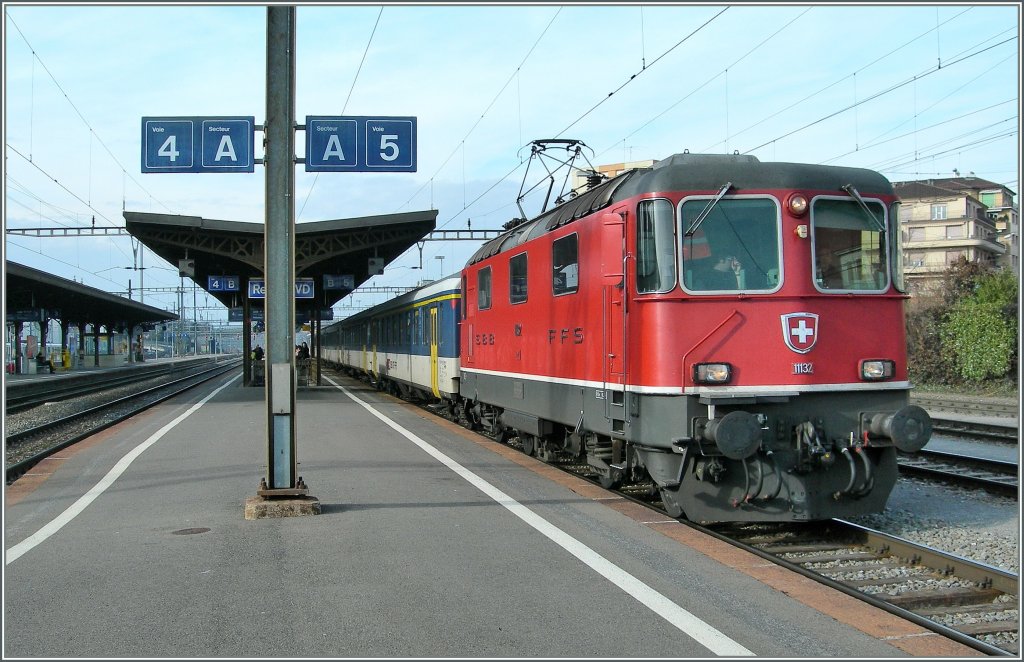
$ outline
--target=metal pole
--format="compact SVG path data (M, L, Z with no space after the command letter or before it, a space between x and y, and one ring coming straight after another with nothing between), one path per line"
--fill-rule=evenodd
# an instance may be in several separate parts
M308 490L297 474L295 405L296 385L294 347L295 295L294 178L295 6L270 5L267 16L267 109L265 125L266 207L265 242L265 269L266 387L268 414L268 468L265 483L257 493L263 496L306 495Z
M196 300L196 284L193 280L193 330L192 339L194 351L194 356L198 355L198 310Z

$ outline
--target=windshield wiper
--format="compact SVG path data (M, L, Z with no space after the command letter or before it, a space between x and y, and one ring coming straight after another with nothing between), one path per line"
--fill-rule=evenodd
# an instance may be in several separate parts
M841 187L845 191L858 202L860 207L871 220L881 233L886 230L883 226L871 211L852 183Z
M714 207L722 198L732 186L732 182L727 182L712 200L708 204L695 220L691 226L684 232L685 236L692 236L700 225L710 213Z

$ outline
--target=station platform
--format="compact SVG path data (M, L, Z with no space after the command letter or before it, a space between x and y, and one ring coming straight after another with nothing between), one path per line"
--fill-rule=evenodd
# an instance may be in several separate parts
M267 459L263 389L241 388L238 375L214 381L200 393L175 397L37 466L5 492L5 657L18 657L671 657L864 658L982 656L974 651L654 513L592 485L357 382L334 378L298 394L297 411L299 473L323 509L317 516L245 520L244 502L256 493Z

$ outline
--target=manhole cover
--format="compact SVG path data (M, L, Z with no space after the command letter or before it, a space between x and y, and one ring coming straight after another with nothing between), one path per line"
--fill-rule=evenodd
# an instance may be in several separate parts
M192 528L188 528L179 530L172 532L173 535L190 535L204 533L210 531L210 529L205 527L196 527Z

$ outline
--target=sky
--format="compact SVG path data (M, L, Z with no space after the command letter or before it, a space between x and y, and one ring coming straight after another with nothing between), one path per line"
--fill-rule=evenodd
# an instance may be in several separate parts
M297 7L296 121L309 115L417 117L417 173L308 173L296 166L296 221L305 222L437 209L437 229L496 229L518 215L518 191L532 188L543 171L533 164L524 182L531 140L554 138L580 139L592 165L659 159L681 152L752 154L761 160L874 168L893 182L973 174L1020 192L1020 3L807 5L578 4L493 4L489 5L301 4ZM259 125L266 114L266 4L197 5L179 4L47 5L4 3L4 228L124 226L123 210L263 223L264 173L157 173L141 173L141 117L253 116ZM140 258L147 288L177 288L178 270L126 236L57 238L5 234L5 258L110 292L137 292ZM409 286L456 272L481 244L473 241L430 241L395 260L369 286ZM205 321L227 321L227 310L200 290L194 315ZM335 306L337 319L387 297L357 291ZM156 289L143 293L147 304L174 311L178 295ZM543 187L521 203L528 217L542 211ZM304 157L303 132L297 133L296 156Z

